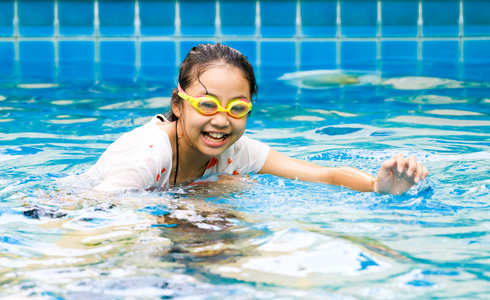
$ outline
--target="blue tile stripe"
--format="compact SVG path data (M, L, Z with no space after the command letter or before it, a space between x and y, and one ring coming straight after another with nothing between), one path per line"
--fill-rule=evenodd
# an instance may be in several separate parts
M488 46L490 38L490 5L488 1L461 0L436 1L436 0L292 0L285 1L267 0L239 0L235 1L217 0L196 1L189 0L3 0L0 4L0 45L5 49L14 49L15 61L30 59L19 52L21 48L30 53L27 49L42 41L54 47L45 54L55 56L47 58L57 69L59 63L64 63L71 54L70 49L76 50L78 42L94 56L92 61L97 65L105 60L107 49L120 49L121 53L116 57L127 60L135 65L135 73L141 70L152 74L149 61L153 58L162 63L148 46L152 45L169 53L177 67L190 46L197 43L225 41L230 44L244 47L242 51L247 52L256 68L270 63L268 53L263 50L278 45L288 50L285 59L294 60L295 69L312 69L317 65L326 68L340 68L350 66L358 62L359 51L367 51L367 59L375 63L362 63L365 69L379 69L381 60L394 59L421 60L425 58L453 59L462 62L476 60L470 54L474 54L481 61L490 62L490 53L479 48ZM318 59L322 52L331 57ZM437 54L440 49L445 49L441 55ZM60 52L60 42L64 48Z

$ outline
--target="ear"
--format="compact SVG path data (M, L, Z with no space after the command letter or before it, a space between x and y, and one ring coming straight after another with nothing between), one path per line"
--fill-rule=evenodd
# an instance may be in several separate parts
M182 104L182 101L172 101L171 106L173 112L176 117L181 118L182 114L181 108ZM176 95L175 89L172 94L172 99L175 99L179 96Z
M176 117L181 118L182 114L180 107L180 105L175 103L174 103L171 105L172 109L173 112Z

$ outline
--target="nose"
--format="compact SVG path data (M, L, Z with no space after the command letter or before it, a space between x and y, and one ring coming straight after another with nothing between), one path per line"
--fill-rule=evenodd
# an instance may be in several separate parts
M228 127L230 125L229 118L227 112L219 112L212 116L211 122L210 120L211 125L220 128Z

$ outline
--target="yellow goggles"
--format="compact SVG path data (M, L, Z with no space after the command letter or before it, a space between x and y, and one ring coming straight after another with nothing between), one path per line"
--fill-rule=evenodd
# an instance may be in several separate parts
M178 95L185 100L191 105L200 113L204 115L213 115L221 111L227 112L231 117L238 118L242 118L250 112L252 108L252 104L247 100L243 98L234 99L228 102L226 109L222 107L219 101L216 97L208 95L193 97L185 93L179 83L178 88Z

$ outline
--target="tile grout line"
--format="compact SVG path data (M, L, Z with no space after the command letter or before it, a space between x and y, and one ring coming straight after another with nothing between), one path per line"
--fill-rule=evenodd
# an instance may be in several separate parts
M60 34L59 21L58 0L55 0L54 3L54 41L53 39L54 48L55 54L54 52L55 60L55 78L57 79L59 75L59 40Z
M256 30L255 34L256 46L256 68L257 66L256 77L260 79L261 73L261 42L262 42L260 30L261 26L260 5L260 0L256 0L256 13L255 24Z
M295 19L296 27L296 33L295 54L295 62L296 72L300 71L301 69L301 43L302 29L301 31L302 26L301 7L300 0L297 0L296 5L296 21ZM298 85L296 94L299 96L301 93L301 89Z
M417 73L420 74L422 69L422 50L423 32L423 13L422 0L418 0L418 18L417 23L418 27L417 40Z
M215 9L216 13L215 20L215 36L216 42L221 42L221 27L220 8L220 1L218 0L216 0L216 5Z
M459 79L463 79L464 65L464 39L463 41L464 35L464 9L463 0L460 0L460 4L459 25L459 60L458 67Z
M376 57L377 72L381 72L381 46L382 26L382 5L381 0L377 0L377 32L376 47L377 52Z
M295 57L296 55L295 61L296 71L299 71L301 67L301 63L300 54L301 56L300 43L302 34L301 27L302 26L301 11L300 0L296 0L296 14L295 25L296 29L295 48Z
M141 33L141 24L140 13L139 0L135 0L135 11L134 28L134 32L136 40L135 43L135 69L136 73L135 75L135 79L139 77L141 68L141 39L140 41Z
M336 43L336 63L337 69L341 70L341 52L340 54L341 48L341 37L342 39L341 33L342 35L341 26L341 6L340 1L342 0L337 0L336 13L336 35L335 39Z
M94 0L94 51L95 71L96 82L97 84L100 80L100 41L100 26L99 11L98 0Z
M464 17L464 9L463 0L460 0L460 6L459 25L459 45L460 55L459 59L460 63L464 63Z
M181 60L182 60L181 55L181 29L180 8L180 3L179 0L175 1L175 18L174 22L175 34L176 59L175 66L177 68L179 68Z
M18 0L14 0L14 17L13 21L14 31L14 42L15 62L15 71L16 77L20 78L20 61L19 32L19 28L18 7Z

